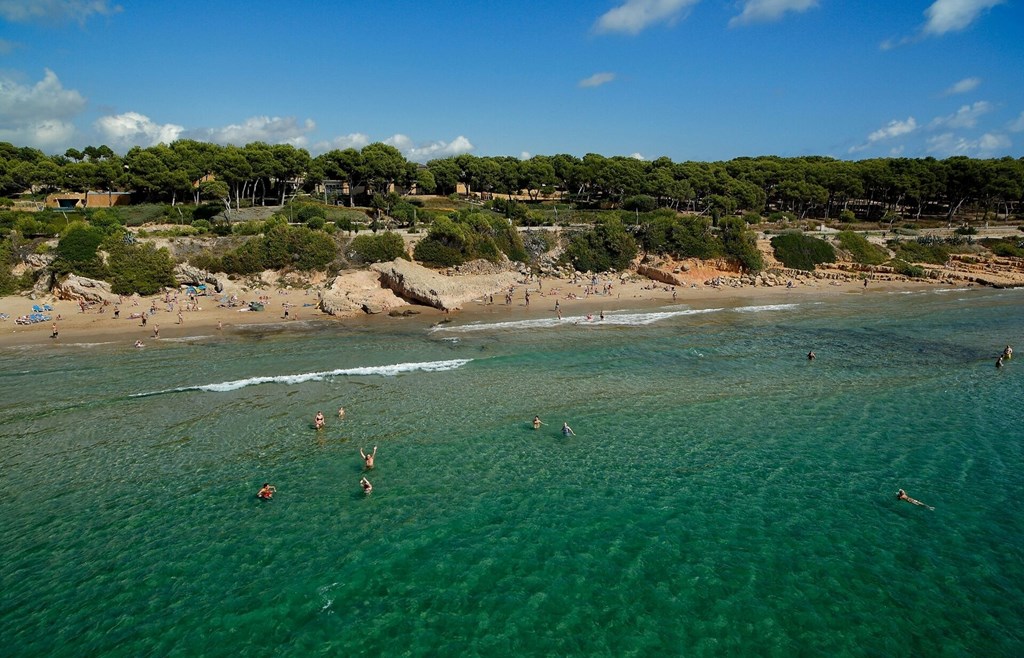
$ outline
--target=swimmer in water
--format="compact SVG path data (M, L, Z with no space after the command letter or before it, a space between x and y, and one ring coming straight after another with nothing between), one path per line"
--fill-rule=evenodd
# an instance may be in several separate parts
M535 430L539 429L544 424L539 417L540 416L535 416L532 422L533 426Z
M370 494L372 491L372 484L364 477L360 479L360 484L363 490L364 494Z
M314 425L317 430L322 429L325 425L325 420L323 415L321 411L318 411L314 419Z
M807 355L808 360L812 360L816 359L816 356L814 352L813 351L809 351Z
M910 497L906 494L904 490L899 489L897 495L897 499L902 500L915 505L920 506L926 507L930 510L934 510L935 508L927 505L915 499Z
M575 436L574 432L570 426L568 426L567 422L563 422L562 433L566 436L571 436L569 435Z
M273 495L276 491L276 487L267 483L263 483L262 487L256 496L264 500L268 500L272 498Z
M373 469L374 465L374 461L377 450L377 446L374 446L372 453L364 453L360 447L360 454L363 459L365 463L366 470Z

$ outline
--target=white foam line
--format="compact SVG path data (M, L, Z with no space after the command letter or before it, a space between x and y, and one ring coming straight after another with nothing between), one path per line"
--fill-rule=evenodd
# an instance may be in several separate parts
M796 308L800 305L793 303L785 303L787 304L762 305L739 307L732 309L737 312L759 312L779 310L786 310Z
M369 376L373 375L392 376L415 371L428 372L437 372L456 369L470 362L473 359L454 359L443 361L403 363L380 366L373 366L286 375L254 377L212 384L181 387L162 391L136 394L131 397L143 397L157 394L195 390L210 392L228 392L249 386L270 383L281 383L291 385L312 381L320 381L331 377L346 376Z
M447 332L458 333L480 331L502 331L506 330L555 327L563 325L592 325L639 326L651 324L668 318L717 312L722 308L712 308L710 309L691 309L676 311L641 313L628 313L606 314L603 320L596 313L588 321L587 316L566 316L562 318L546 318L479 324L456 325L458 326L442 325L431 328L430 332Z

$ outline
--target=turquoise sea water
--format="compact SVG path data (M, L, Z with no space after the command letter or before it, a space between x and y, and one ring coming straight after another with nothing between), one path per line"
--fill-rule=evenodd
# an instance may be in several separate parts
M435 329L417 318L331 324L298 334L259 330L148 346L63 344L0 350L0 529L0 638L7 656L304 655L857 656L1019 656L1024 654L1024 429L1024 290L971 290L848 294L769 305L609 309L605 322L553 322L545 312L515 322L501 310L471 326L460 318ZM361 495L359 448L379 448L371 496ZM993 362L1006 343L1020 344L1019 356L997 371ZM279 488L269 503L253 496L264 480ZM900 486L936 511L895 500ZM310 422L321 408L329 425L317 433ZM548 423L538 432L528 426L535 413ZM567 420L578 436L558 433Z

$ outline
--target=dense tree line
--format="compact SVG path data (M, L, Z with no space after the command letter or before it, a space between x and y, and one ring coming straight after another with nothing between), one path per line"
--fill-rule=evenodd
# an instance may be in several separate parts
M297 147L254 142L238 148L182 139L166 145L132 149L121 157L105 146L69 149L62 155L48 156L37 150L0 143L0 196L10 197L27 191L134 190L138 201L167 202L214 200L229 205L280 204L300 188L310 192L327 179L347 183L346 205L371 205L387 215L398 205L393 189L448 195L457 192L494 196L526 195L531 199L557 194L559 199L583 207L625 209L643 212L661 208L705 214L790 212L806 218L843 220L955 215L966 210L1019 215L1024 199L1024 158L973 159L959 155L945 159L882 158L850 161L821 157L744 157L722 162L676 162L664 157L652 161L588 154L581 158L564 154L529 158L458 156L431 161L424 167L408 161L396 148L378 142L359 149L332 150L316 157Z

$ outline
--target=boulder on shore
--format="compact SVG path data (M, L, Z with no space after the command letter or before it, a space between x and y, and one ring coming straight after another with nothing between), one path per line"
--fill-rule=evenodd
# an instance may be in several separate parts
M192 266L186 263L181 263L176 266L174 272L175 279L181 284L196 286L206 284L210 284L214 286L214 290L218 293L223 292L224 288L223 284L214 275L207 271Z
M362 312L374 314L387 312L395 308L408 305L406 301L397 296L392 290L382 287L379 273L368 271L354 271L337 276L328 287L319 293L319 306L328 315L351 315Z
M119 302L119 296L111 292L110 284L106 282L73 275L70 275L60 282L53 288L53 294L59 299L78 301L115 303Z
M518 274L509 271L490 274L446 276L421 265L402 259L397 259L389 262L373 264L370 269L380 274L380 282L405 300L426 305L446 311L459 310L470 301L501 292L518 283Z

